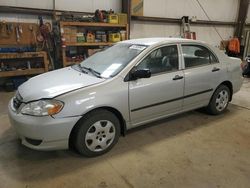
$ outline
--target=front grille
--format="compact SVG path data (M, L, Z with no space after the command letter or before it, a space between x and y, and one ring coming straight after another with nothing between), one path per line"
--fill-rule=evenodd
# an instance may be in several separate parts
M17 92L14 98L13 99L13 107L16 109L14 110L18 110L22 103L22 99L21 95Z

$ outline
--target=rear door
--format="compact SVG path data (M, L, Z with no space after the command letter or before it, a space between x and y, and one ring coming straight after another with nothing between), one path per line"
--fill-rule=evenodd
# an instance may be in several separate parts
M130 112L131 121L134 126L138 125L145 122L176 112L181 110L182 106L184 83L184 74L179 65L180 59L178 51L177 45L171 45L169 46L164 46L154 50L139 63L136 67L136 69L150 69L152 76L149 78L138 79L133 81L129 81L129 90Z
M219 77L221 70L220 64L217 58L213 52L206 47L201 45L191 44L182 44L182 53L185 67L184 70L185 83L184 92L183 109L186 110L195 108L207 105L214 91L219 84Z

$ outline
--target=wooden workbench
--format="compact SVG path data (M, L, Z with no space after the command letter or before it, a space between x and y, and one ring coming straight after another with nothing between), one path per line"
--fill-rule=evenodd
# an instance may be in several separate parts
M36 58L43 58L43 67L39 68L34 68L21 70L5 71L0 71L0 77L8 77L26 75L33 75L43 73L48 71L48 67L49 63L47 56L47 53L43 51L39 51L41 52L32 52L14 53L0 53L0 63L5 60L12 59L28 59L33 60ZM10 64L11 64L11 62L7 62Z

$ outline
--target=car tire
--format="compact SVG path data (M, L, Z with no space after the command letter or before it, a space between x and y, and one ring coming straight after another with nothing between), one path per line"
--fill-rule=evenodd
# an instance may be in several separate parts
M114 114L107 110L101 110L96 110L87 114L79 121L75 130L74 135L74 146L77 151L81 154L87 157L95 157L103 154L111 150L113 146L117 143L120 135L120 123L118 118Z
M216 90L213 95L211 99L210 100L209 104L206 108L207 112L210 114L214 115L218 115L224 112L227 108L230 98L231 94L230 90L227 86L223 85L220 85Z

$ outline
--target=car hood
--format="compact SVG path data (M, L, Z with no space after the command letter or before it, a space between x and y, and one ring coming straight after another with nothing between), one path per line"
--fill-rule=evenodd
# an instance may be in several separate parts
M24 102L28 102L33 100L37 100L43 98L52 98L70 91L85 87L99 83L104 81L105 79L98 78L88 74L82 73L70 67L66 67L68 68L64 68L46 73L36 76L30 79L21 85L18 89L19 94L20 94L23 99Z

